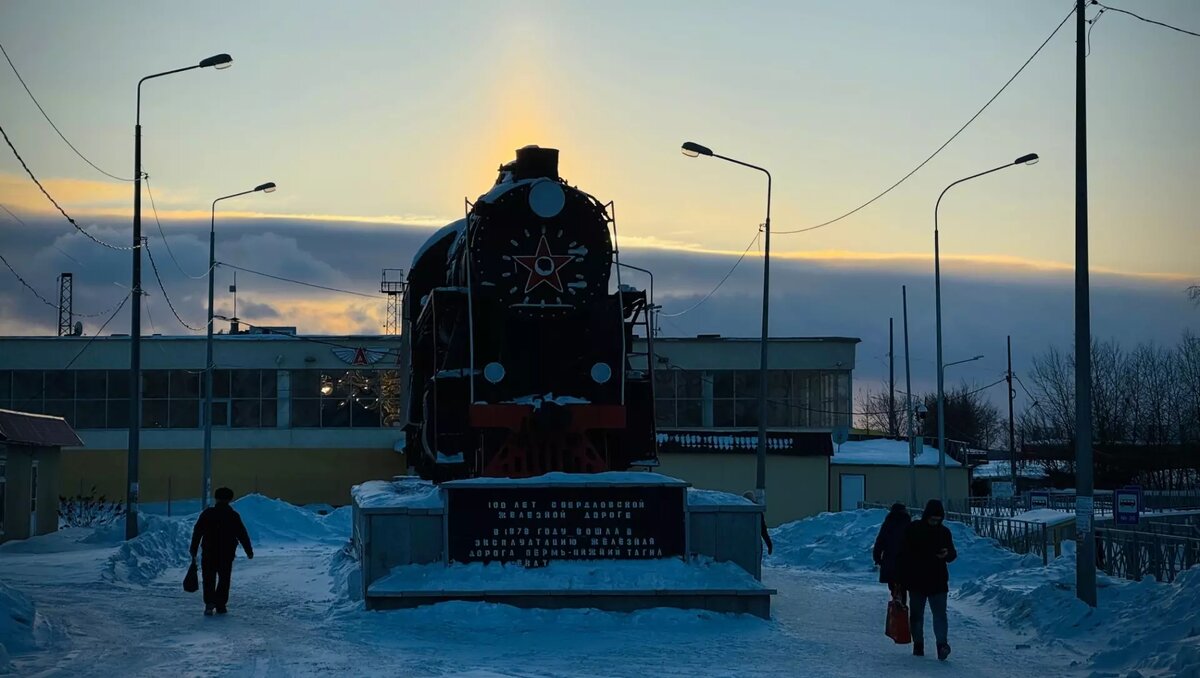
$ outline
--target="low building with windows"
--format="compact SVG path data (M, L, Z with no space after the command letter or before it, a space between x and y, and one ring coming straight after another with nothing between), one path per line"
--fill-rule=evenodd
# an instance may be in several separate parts
M58 527L59 480L61 473L61 447L76 447L83 444L64 418L45 415L14 411L0 407L0 543L55 532Z
M344 336L302 337L278 334L233 334L214 337L213 404L213 486L227 485L239 494L256 491L298 503L346 504L351 484L405 473L404 457L395 448L403 437L399 428L400 337ZM124 336L88 337L13 337L0 339L0 407L60 416L74 426L86 447L63 451L61 480L64 494L89 493L125 498L130 405L129 338ZM205 347L204 336L154 336L143 338L141 387L143 398L140 441L140 501L146 504L201 496Z

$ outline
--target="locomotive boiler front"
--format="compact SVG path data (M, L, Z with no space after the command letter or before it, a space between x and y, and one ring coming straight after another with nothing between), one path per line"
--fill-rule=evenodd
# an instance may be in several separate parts
M526 476L552 471L591 472L629 468L630 462L654 457L652 378L648 374L629 369L634 317L647 307L644 293L631 290L608 291L614 259L608 210L597 199L558 178L556 149L529 147L518 150L516 160L502 166L496 184L473 204L465 218L441 231L419 253L411 268L406 320L412 319L408 446L422 454L413 460L423 476L439 479L479 475ZM627 414L636 405L633 428Z

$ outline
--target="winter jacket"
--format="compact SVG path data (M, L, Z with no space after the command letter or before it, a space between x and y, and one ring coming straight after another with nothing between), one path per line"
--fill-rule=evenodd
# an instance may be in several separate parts
M213 559L218 561L233 560L239 542L248 557L252 557L253 551L248 534L239 514L228 503L220 503L203 511L195 524L190 549L191 554L194 558L199 547L203 547L204 560Z
M883 522L874 544L873 551L873 561L880 567L879 579L880 583L899 583L898 568L899 555L903 545L906 530L910 523L911 519L906 509L901 507L890 512Z
M906 530L900 557L901 569L901 580L906 589L924 595L930 595L949 592L948 583L949 579L947 564L954 561L957 556L950 530L943 524L931 525L924 516L922 519L911 523ZM947 553L943 559L937 555L941 549L946 549Z

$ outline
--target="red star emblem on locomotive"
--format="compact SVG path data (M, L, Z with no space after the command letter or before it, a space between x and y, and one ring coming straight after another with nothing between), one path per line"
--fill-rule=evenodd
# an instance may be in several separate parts
M535 255L512 256L515 262L529 271L529 275L524 292L528 293L542 284L546 284L559 293L563 292L563 286L558 271L575 258L571 255L556 255L552 254L547 238L544 234L540 239Z

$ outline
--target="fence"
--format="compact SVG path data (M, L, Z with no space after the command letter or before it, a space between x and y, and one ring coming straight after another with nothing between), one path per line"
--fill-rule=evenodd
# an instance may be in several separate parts
M1097 550L1097 567L1110 575L1139 581L1146 576L1152 576L1160 582L1171 582L1183 571L1200 563L1200 538L1164 534L1101 528L1096 530Z
M1049 563L1051 547L1056 557L1061 553L1060 540L1051 538L1051 534L1047 524L979 514L975 513L947 512L946 520L967 524L981 537L994 539L1003 547L1019 554L1033 553L1041 556L1044 564ZM867 502L859 502L859 508L870 509L878 508L887 509L889 505ZM920 518L922 509L910 508L910 512L915 520Z

